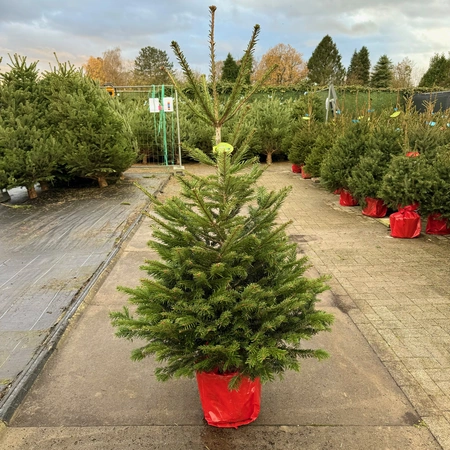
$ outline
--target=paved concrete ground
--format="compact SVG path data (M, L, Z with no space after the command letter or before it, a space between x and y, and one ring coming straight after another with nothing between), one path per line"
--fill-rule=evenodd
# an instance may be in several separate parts
M9 391L45 347L58 326L66 319L71 307L83 291L84 286L104 263L148 202L147 197L132 184L137 181L153 192L168 180L168 173L154 173L148 169L129 169L124 180L103 190L96 188L54 190L40 196L37 200L27 202L26 189L15 189L11 191L11 201L0 205L0 400L8 395Z
M360 215L360 208L340 208L337 198L310 181L291 173L289 164L280 163L268 168L261 182L270 189L292 184L293 190L282 210L281 220L294 220L289 232L299 246L299 252L308 255L315 268L309 274L327 273L332 275L332 292L325 293L321 307L337 315L333 331L316 337L311 344L327 349L333 356L324 362L305 361L301 373L288 373L283 381L264 385L261 416L251 425L235 430L220 430L204 424L194 380L184 380L156 383L153 374L154 361L133 362L128 359L132 343L114 338L107 312L121 308L127 297L115 290L117 285L135 286L144 274L137 267L152 254L145 244L150 237L149 220L144 221L110 267L102 285L86 299L61 342L0 438L0 449L123 449L127 448L204 449L256 448L261 449L407 449L450 449L448 386L450 379L449 334L449 240L423 236L414 240L391 239L384 224ZM173 179L167 187L167 195L177 192L177 183ZM206 171L202 166L192 166L196 172Z

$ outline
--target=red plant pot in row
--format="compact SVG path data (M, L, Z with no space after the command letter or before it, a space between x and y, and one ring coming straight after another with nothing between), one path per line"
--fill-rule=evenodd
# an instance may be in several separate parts
M436 235L445 235L450 234L450 228L448 219L442 217L440 213L433 213L428 216L426 227L426 233Z
M339 200L340 205L345 206L357 206L358 204L358 200L352 196L352 195L348 190L344 189L342 189L340 193L340 202Z
M366 197L366 207L362 210L362 214L370 217L379 218L385 217L387 213L387 207L382 199Z
M421 220L420 215L416 212L417 204L413 204L400 208L398 212L391 214L389 218L390 222L391 236L397 238L414 238L419 236L421 232Z

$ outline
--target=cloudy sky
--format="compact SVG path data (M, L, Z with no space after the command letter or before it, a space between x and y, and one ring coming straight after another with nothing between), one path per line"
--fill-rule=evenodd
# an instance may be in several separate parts
M124 58L133 62L142 47L152 46L166 51L171 60L176 63L169 45L172 40L178 41L192 68L207 72L208 53L209 5L216 4L216 38L217 60L224 59L229 51L238 60L248 43L254 24L260 24L261 31L255 57L259 58L270 48L280 43L292 45L307 61L321 39L327 34L331 36L342 56L343 63L347 68L354 50L358 50L364 45L368 48L372 65L385 53L395 64L407 56L414 62L419 75L428 68L430 57L437 53L447 53L450 49L449 0L120 0L0 0L0 55L4 58L0 65L4 70L9 54L17 53L27 57L29 61L40 60L39 67L44 70L49 68L49 62L53 63L55 51L60 61L68 61L80 67L91 56L101 56L105 50L120 47Z

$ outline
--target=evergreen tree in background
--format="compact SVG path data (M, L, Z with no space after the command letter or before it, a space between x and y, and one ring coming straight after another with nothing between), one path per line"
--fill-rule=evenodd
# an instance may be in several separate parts
M173 72L173 63L170 62L166 52L151 46L148 46L141 49L134 62L134 74L139 83L161 85L170 83L170 79L166 72Z
M391 86L393 78L393 65L391 60L386 55L382 55L374 67L371 78L371 86L377 88L386 88Z
M420 204L420 210L423 215L428 215L434 213L440 213L445 218L450 220L450 145L438 147L434 160L429 162L427 169L427 178L431 180L431 185L430 189L424 192L419 200Z
M310 153L306 156L304 171L314 177L319 177L322 163L326 156L333 146L337 138L338 129L335 123L331 122L318 126L317 136L311 148Z
M120 110L120 105L104 91L100 89L97 83L74 68L65 64L59 64L53 71L47 72L42 82L47 104L47 119L54 132L54 134L65 150L61 160L65 168L70 175L97 180L100 187L107 186L107 178L116 179L135 161L137 153L136 143L129 126Z
M290 143L288 153L288 158L293 164L300 165L305 164L306 160L310 153L317 137L318 129L318 125L310 121L304 121L302 120L297 123L289 137Z
M239 70L239 66L230 53L228 53L227 57L224 62L222 69L222 73L221 80L225 82L234 82L237 78Z
M355 49L347 73L347 84L350 84L366 86L369 84L370 76L370 64L369 53L367 47L363 46L358 53Z
M313 52L307 64L308 72L308 76L311 81L321 85L326 85L333 83L340 86L343 82L345 77L345 70L341 62L341 56L335 44L330 36L326 35Z
M321 166L321 182L325 187L331 191L342 188L348 190L352 170L366 150L369 133L369 127L367 123L357 123L351 125L336 141L332 148L326 155Z
M365 152L352 170L349 182L349 188L353 196L359 200L360 205L365 206L366 202L366 197L377 198L383 178L389 165L391 158L402 153L401 133L392 126L383 124L379 124L367 137L367 143Z
M425 192L430 192L432 187L433 180L428 174L427 166L428 162L425 156L421 155L414 157L409 157L404 155L400 155L392 158L381 184L379 192L379 198L382 198L385 204L394 209L395 209L419 202L422 198Z
M0 75L2 82L0 89L0 159L1 187L26 186L30 198L36 198L35 184L40 183L42 188L46 189L47 183L53 179L59 153L55 140L50 136L45 117L45 110L41 100L40 90L38 78L37 62L28 64L25 57L16 55L11 58L10 71Z
M431 87L435 86L448 88L450 85L450 57L446 58L444 54L436 54L430 59L430 64L428 69L423 76L420 81L419 86L427 87Z
M268 101L266 100L253 102L250 114L254 119L254 124L255 130L250 144L253 151L266 155L266 163L272 165L273 155L281 153L283 149L283 140L289 132L290 125L289 121L292 111L292 101L289 100L282 102L274 96Z

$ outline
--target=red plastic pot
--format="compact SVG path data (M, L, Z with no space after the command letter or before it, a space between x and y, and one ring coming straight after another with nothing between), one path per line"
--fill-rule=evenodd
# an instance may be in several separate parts
M340 202L339 200L340 205L345 206L357 206L358 204L358 200L353 197L350 192L344 189L343 188L340 194Z
M450 228L449 224L448 219L442 217L440 213L433 213L428 216L426 227L426 233L428 234L441 235L445 235L450 234Z
M342 188L340 188L336 189L333 193L335 195L340 195L342 191Z
M295 173L301 173L302 171L302 166L296 164L292 164L292 172Z
M409 151L411 152L407 152L406 155L408 157L415 157L419 156L419 152L415 151Z
M382 199L378 199L366 197L366 207L362 210L362 214L372 217L378 218L385 217L387 213L387 207L384 203Z
M302 164L301 169L301 175L303 179L310 179L311 177L312 176L308 173L304 171L304 167Z
M200 398L205 419L209 425L224 428L234 428L251 423L258 417L260 411L261 395L261 384L258 378L253 381L246 377L242 379L239 389L230 391L228 387L230 380L236 375L235 373L222 375L214 372L202 372L196 374Z
M421 231L421 220L419 215L414 209L416 205L410 205L400 209L398 212L397 212L390 215L389 219L390 219L391 236L397 238L414 238L420 235Z

